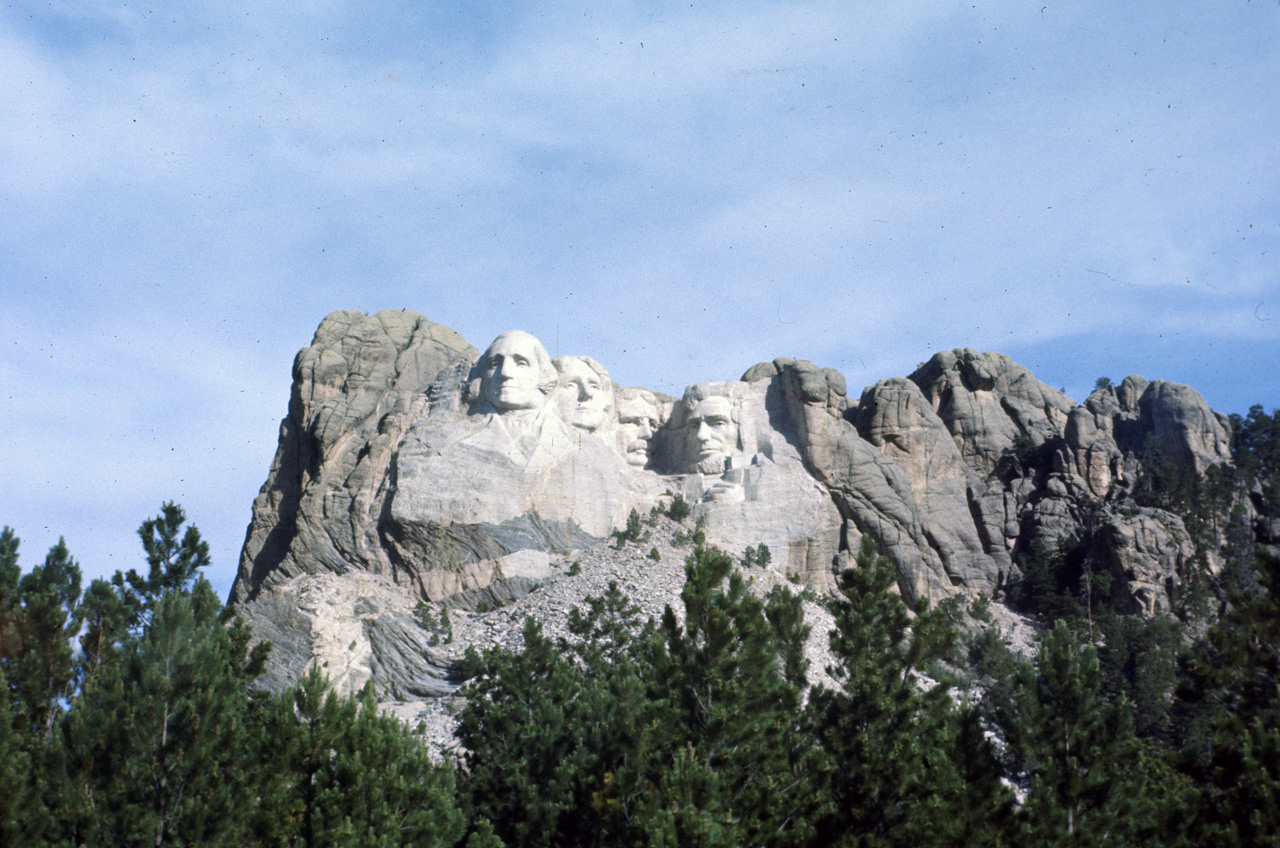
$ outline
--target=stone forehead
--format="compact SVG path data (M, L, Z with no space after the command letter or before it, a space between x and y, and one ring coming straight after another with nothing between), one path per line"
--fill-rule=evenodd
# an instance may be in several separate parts
M616 393L619 400L642 402L650 405L661 406L661 401L653 391L640 387L628 387L619 389Z
M744 393L749 384L735 381L709 381L688 386L682 398L676 405L672 417L671 426L679 427L684 425L701 403L712 398L722 398L735 422L739 417Z
M511 330L499 334L491 343L486 350L482 358L487 359L503 342L509 342L513 344L528 345L534 350L535 354L540 353L539 359L550 362L550 357L542 343L530 333L520 330Z
M560 374L566 374L575 369L586 368L593 372L606 383L610 380L608 370L593 358L585 356L560 356L551 361Z
M727 413L732 412L734 405L733 401L725 395L713 395L712 396L696 401L690 411L691 415L696 411L706 414L712 413L717 410L721 410Z
M646 397L633 395L629 396L615 395L615 403L620 416L644 414L648 414L657 419L661 417L662 407L659 401L654 396Z
M736 403L741 400L749 384L736 381L708 381L691 385L687 387L682 399L686 406L692 407L696 403L712 397L723 397L732 403Z

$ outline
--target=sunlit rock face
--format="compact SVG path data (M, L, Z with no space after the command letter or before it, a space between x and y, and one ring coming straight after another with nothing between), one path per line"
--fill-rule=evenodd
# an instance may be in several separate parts
M274 673L281 681L322 654L355 684L366 679L404 691L417 671L431 679L420 691L447 690L445 663L413 633L412 612L418 602L467 610L510 602L565 573L579 552L608 543L630 515L683 496L710 543L736 555L763 542L772 553L771 570L826 592L866 534L893 560L901 593L912 599L997 593L1019 577L1019 562L1037 539L1052 549L1063 539L1089 539L1112 574L1111 590L1120 606L1148 615L1166 609L1192 551L1185 527L1169 512L1135 507L1128 496L1151 449L1197 472L1229 460L1230 424L1189 387L1132 376L1077 405L1001 354L961 349L937 354L908 377L883 379L852 400L839 371L783 357L750 367L740 379L691 384L678 399L639 387L617 387L605 366L586 354L553 358L535 336L518 330L499 333L482 353L452 330L402 309L369 315L347 310L329 315L295 361L292 393L272 468L256 501L231 599L262 630L288 645ZM633 570L642 580L646 562L638 557Z

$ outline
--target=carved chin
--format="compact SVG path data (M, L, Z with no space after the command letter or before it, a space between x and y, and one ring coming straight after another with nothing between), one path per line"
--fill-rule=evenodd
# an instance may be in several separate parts
M604 418L603 412L594 410L579 410L574 417L572 422L575 427L585 430L589 432L593 432L603 424Z
M699 460L695 468L699 473L707 475L714 475L723 474L726 469L726 457L720 454L716 454Z
M505 388L497 390L491 401L494 406L503 411L509 411L538 408L545 399L539 392L531 397L528 393L515 388Z

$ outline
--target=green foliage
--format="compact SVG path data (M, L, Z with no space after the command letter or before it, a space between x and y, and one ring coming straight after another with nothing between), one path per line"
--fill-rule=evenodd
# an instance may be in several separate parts
M700 548L687 561L682 618L668 608L661 625L638 620L638 609L616 587L570 615L571 639L552 644L533 620L525 622L524 651L471 651L465 663L467 703L460 715L459 738L468 752L461 789L474 819L488 821L496 834L508 845L581 845L792 844L808 825L818 797L811 782L812 756L799 731L801 689L806 669L802 648L806 629L798 599L786 592L763 602L752 595L726 555Z
M1008 642L997 626L990 625L977 631L967 644L967 657L978 692L977 705L986 722L992 726L1007 725L1017 711L1016 694L1017 676L1025 661L1011 650ZM1025 766L1017 749L1006 746L1003 753L1004 767L1012 773Z
M632 757L644 758L657 736L667 732L668 718L647 695L645 681L652 678L652 654L657 645L652 626L638 621L638 610L612 583L606 596L589 599L586 613L575 609L569 618L574 641L554 644L532 618L525 621L523 651L515 652L497 648L468 652L461 671L470 679L463 691L469 697L459 716L458 738L466 750L466 768L460 777L462 795L473 818L487 820L497 835L508 845L591 845L624 831L639 774L617 778Z
M78 606L81 576L78 564L71 558L63 539L53 546L42 564L21 577L17 558L19 543L11 529L6 527L0 537L0 669L6 677L13 721L26 732L39 736L49 735L74 687L77 675L71 644L82 624Z
M1164 451L1155 437L1151 435L1140 452L1142 470L1133 488L1133 497L1139 505L1167 510L1180 516L1197 550L1197 561L1189 573L1181 576L1187 581L1207 571L1206 554L1214 550L1219 531L1228 524L1232 507L1239 498L1244 480L1239 469L1226 465L1211 466L1202 474L1197 473L1195 466Z
M681 620L668 607L660 624L666 650L657 656L657 694L675 714L674 731L654 757L661 773L657 794L643 797L637 824L644 844L790 844L807 832L817 800L813 782L818 778L813 753L802 741L798 722L805 665L799 647L806 631L798 599L789 593L774 595L767 604L749 593L746 581L726 554L699 547L686 563L686 582L681 594L684 614ZM688 810L688 801L700 805Z
M1099 378L1095 381L1094 390L1109 389L1114 388L1114 384L1110 378L1104 376Z
M16 728L11 712L8 684L2 668L0 668L0 691L6 692L6 697L0 699L0 842L6 845L19 845L24 834L23 822L29 811L29 805L36 803L35 793L36 787L32 786L31 757L25 746L27 738L20 728Z
M973 619L987 624L991 624L993 620L991 615L990 608L991 600L989 596L984 593L980 593L973 600L970 605L969 612Z
M651 548L650 552L647 555L648 558L656 562L661 561L661 555L659 551L656 546Z
M1185 677L1179 688L1181 726L1186 768L1201 788L1203 801L1198 823L1203 844L1250 845L1265 844L1280 831L1280 557L1263 553L1257 559L1259 592L1235 599L1227 614L1214 625L1184 663Z
M233 843L253 802L252 790L243 779L247 734L244 722L248 658L218 617L221 608L207 582L199 578L191 591L168 591L151 606L148 624L119 647L119 661L99 668L89 681L62 729L66 765L72 777L72 802L61 818L94 843L119 845L184 843L213 845Z
M772 562L771 550L762 542L756 547L749 546L744 550L743 559L743 563L744 567L749 568L757 565L763 568L768 566Z
M439 623L444 643L452 643L454 635L451 620L447 608L442 606L439 615Z
M568 571L568 576L575 576L581 573L581 562L576 560L571 564L571 565Z
M636 542L640 540L642 531L641 520L637 510L633 508L630 512L627 519L625 530L615 532L618 548L623 547L628 541L632 542Z
M873 540L864 535L856 566L841 573L831 648L837 664L829 670L841 685L836 692L817 687L809 698L817 739L828 757L831 783L829 804L820 826L823 842L859 845L964 844L995 841L1006 828L1012 804L1012 795L999 782L998 762L979 730L975 713L954 708L945 683L928 684L920 675L939 660L953 660L959 640L953 624L954 609L929 610L923 601L911 610L894 590L897 576L887 558L878 555Z
M434 615L430 606L420 600L415 607L414 614L415 618L421 627L430 633L429 642L432 646L451 643L453 638L452 626L446 608L441 606L438 618Z
M1025 845L1099 845L1136 838L1144 774L1135 767L1139 752L1128 707L1109 700L1103 692L1097 654L1092 647L1080 645L1067 622L1059 621L1043 640L1033 669L1027 665L1018 670L1016 698L1017 711L1003 730L1025 759L1031 776L1031 788L1020 815Z
M425 747L396 717L381 714L370 686L359 696L338 697L329 691L328 680L315 666L294 687L275 698L266 714L260 743L266 760L273 764L259 806L255 831L264 844L375 848L386 846L453 846L461 836L464 822L454 798L454 772L448 765L434 763Z
M1170 730L1169 717L1176 675L1176 660L1181 637L1181 628L1175 620L1163 616L1147 619L1140 616L1121 616L1104 609L1095 619L1099 639L1098 656L1103 692L1114 701L1124 701L1131 706L1137 734L1142 737L1166 738Z
M145 577L132 569L123 574L118 571L112 581L119 591L130 611L129 625L135 627L146 622L154 605L168 592L179 590L189 585L200 569L210 565L209 548L194 525L187 526L184 533L185 514L181 507L171 501L162 504L161 515L144 521L138 532L145 551L149 569Z
M706 541L705 532L705 525L706 521L705 516L699 516L695 523L693 530L687 533L680 531L676 531L673 537L673 543L677 545L691 545L696 548L704 546Z
M667 510L667 514L669 518L677 522L681 522L691 514L691 508L684 498L681 494L676 494L673 498Z
M1074 540L1060 540L1055 549L1050 550L1039 537L1031 542L1021 561L1022 579L1011 588L1011 599L1016 607L1026 612L1034 612L1047 621L1062 619L1075 620L1083 616L1084 612L1076 598L1079 575L1076 564L1071 561L1072 555L1077 549Z
M1253 405L1246 416L1232 415L1232 456L1236 465L1248 486L1257 488L1253 504L1259 513L1269 516L1280 516L1280 408L1267 415L1261 405Z

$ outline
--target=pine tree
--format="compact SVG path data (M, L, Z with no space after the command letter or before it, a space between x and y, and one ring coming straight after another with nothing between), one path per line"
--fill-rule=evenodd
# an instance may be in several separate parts
M656 776L654 789L637 818L641 842L653 843L672 838L679 844L785 845L799 843L810 836L812 815L818 801L814 753L800 732L801 693L806 665L797 650L806 632L798 598L788 593L775 595L768 606L751 594L730 556L699 546L686 562L686 582L682 591L683 621L668 606L661 624L667 650L659 657L656 695L668 702L676 718L668 740L651 761L650 772ZM691 817L677 801L684 796L701 801L700 815Z
M112 845L237 844L242 841L253 799L246 758L248 736L243 722L248 703L241 672L246 661L217 615L222 609L208 583L200 578L191 591L171 591L155 601L143 631L121 644L119 662L102 665L90 678L62 730L67 765L85 817L80 835L87 842Z
M43 564L18 578L17 541L8 527L0 538L0 634L0 666L6 673L11 706L15 718L34 736L48 736L76 680L71 641L81 627L77 606L80 595L80 570L61 539L50 550Z
M1025 844L1045 846L1127 844L1141 815L1134 807L1142 793L1144 779L1137 768L1138 748L1127 704L1110 702L1103 693L1097 653L1091 646L1081 646L1066 622L1059 621L1041 643L1034 670L1024 666L1018 682L1018 718L1004 730L1026 759L1031 773L1031 788L1021 815Z
M452 768L432 762L426 747L394 716L381 714L371 686L357 696L340 697L330 692L328 679L314 666L292 689L278 696L269 709L260 744L264 763L271 765L259 794L259 814L254 827L261 843L270 846L303 845L313 848L398 848L402 846L453 846L461 835L462 818L456 803Z
M878 555L873 540L864 536L855 567L841 573L831 648L837 664L828 670L841 684L836 692L817 686L809 700L816 735L830 763L830 800L819 829L823 844L862 845L917 845L958 844L977 833L993 838L1002 832L1012 799L998 780L998 766L972 715L955 711L945 682L930 685L920 674L954 653L958 639L952 621L952 604L931 611L923 601L912 611L894 591L896 578L889 560Z
M524 651L514 652L495 648L469 654L464 663L467 702L460 715L457 736L468 754L460 783L472 820L485 819L507 845L621 845L636 782L623 772L627 761L643 760L655 737L670 729L646 691L655 643L652 627L638 621L638 609L612 583L606 596L587 599L587 609L572 611L569 628L575 639L552 642L532 618L524 623Z
M1186 768L1200 786L1203 801L1197 821L1199 840L1221 845L1271 845L1280 831L1280 557L1260 552L1257 560L1259 592L1234 597L1230 610L1210 631L1185 664L1185 678L1179 689L1184 726Z
M145 577L131 568L127 574L116 573L112 581L130 608L130 624L135 627L146 622L155 603L168 592L177 591L189 586L201 568L207 567L211 562L208 546L195 526L191 524L182 531L186 519L183 509L172 501L162 504L160 515L144 521L138 531L149 567Z
M0 692L6 693L6 697L0 699L0 843L7 845L23 844L25 835L31 830L27 820L35 789L32 784L31 760L23 733L15 726L11 712L7 681L3 672L0 668Z

